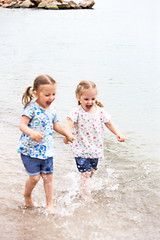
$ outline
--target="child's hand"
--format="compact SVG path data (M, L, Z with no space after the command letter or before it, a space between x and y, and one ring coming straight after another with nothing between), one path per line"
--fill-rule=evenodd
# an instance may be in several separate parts
M33 130L30 135L30 136L32 139L33 140L40 143L40 141L41 143L44 138L43 135L44 134L39 131Z
M124 142L126 139L124 136L119 134L120 135L116 135L118 141L120 142Z
M73 135L69 134L71 135L68 135L67 140L72 143L73 143L74 139Z
M73 135L69 134L68 133L67 137L64 138L64 142L65 144L69 144L69 142L73 143L74 139Z
M63 140L65 144L69 144L69 142L67 138L65 136Z

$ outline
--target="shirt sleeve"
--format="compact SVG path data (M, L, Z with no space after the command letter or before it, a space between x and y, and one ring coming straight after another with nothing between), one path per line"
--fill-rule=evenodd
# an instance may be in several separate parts
M56 110L54 110L53 117L53 123L58 122L60 122L59 118L57 114Z
M76 122L78 117L78 109L77 108L73 109L67 116L67 119L70 119L74 122Z
M101 110L101 114L103 114L101 116L103 120L104 123L106 123L110 121L111 119L111 115L107 112L105 110Z
M24 116L24 115L30 118L31 120L33 118L34 112L34 107L30 105L28 105L23 109L22 116Z

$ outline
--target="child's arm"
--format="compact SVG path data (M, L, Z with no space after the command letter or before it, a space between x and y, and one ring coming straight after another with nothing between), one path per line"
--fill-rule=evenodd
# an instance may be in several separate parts
M118 141L121 142L123 142L127 139L122 135L121 134L111 121L107 121L109 122L105 123L106 127L113 133L116 135Z
M69 131L66 130L68 129L64 129L59 122L55 122L53 125L53 129L60 134L66 137L69 142L70 140L71 144L74 140L74 136L73 138L72 133L71 135Z
M42 142L42 140L44 137L43 138L43 133L42 133L39 131L34 130L29 127L28 126L30 119L30 118L25 115L24 114L21 118L19 126L19 129L25 134L29 135L34 141L38 142Z
M73 127L74 122L69 118L68 119L68 120L66 124L65 128L67 132L71 132L71 131ZM65 136L64 141L65 142L63 143L68 144L68 140Z

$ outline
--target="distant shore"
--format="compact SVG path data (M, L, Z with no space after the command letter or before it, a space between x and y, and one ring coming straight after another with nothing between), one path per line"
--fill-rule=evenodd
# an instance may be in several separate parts
M78 4L73 1L55 0L0 0L0 7L7 8L30 8L49 9L57 10L66 9L92 9L95 3L93 0L83 0L80 2Z

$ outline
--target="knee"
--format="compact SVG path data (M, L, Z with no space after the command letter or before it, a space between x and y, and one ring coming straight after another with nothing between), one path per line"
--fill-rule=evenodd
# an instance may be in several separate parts
M32 176L31 179L32 177L32 182L37 183L38 183L38 182L40 179L40 175L36 175L38 176Z
M42 174L42 178L45 183L50 183L52 181L53 175L51 174Z

